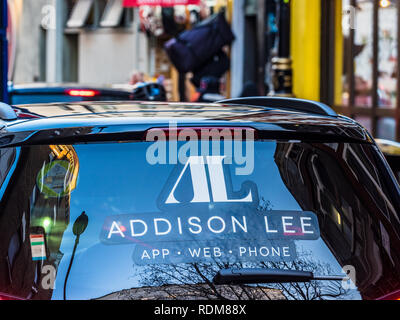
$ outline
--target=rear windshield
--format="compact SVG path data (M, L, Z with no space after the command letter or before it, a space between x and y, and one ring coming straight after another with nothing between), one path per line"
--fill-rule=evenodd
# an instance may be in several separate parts
M198 142L198 153L187 153L183 161L174 159L172 150L183 150L185 142L166 143L163 150L150 142L99 143L66 145L46 145L1 149L0 196L0 292L33 299L308 299L374 299L400 288L399 203L397 189L374 146L368 144L255 141L252 150L245 142L233 146L217 145L219 151L211 150L211 143ZM221 269L279 269L310 271L319 276L348 275L352 280L317 280L309 282L242 284L215 284L212 279Z

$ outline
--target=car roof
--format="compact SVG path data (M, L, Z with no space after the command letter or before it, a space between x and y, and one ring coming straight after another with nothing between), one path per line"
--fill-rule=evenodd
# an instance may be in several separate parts
M19 105L15 106L17 108L40 117L66 119L73 117L79 123L79 119L96 118L105 118L110 120L114 118L150 118L158 117L165 118L190 118L206 120L210 120L223 119L227 121L251 121L262 122L265 120L268 122L285 120L289 122L294 121L298 121L312 123L318 122L342 124L344 119L340 118L320 115L303 112L290 112L276 108L272 108L250 105L233 105L217 103L193 103L171 102L123 101L86 101L84 102L52 103ZM347 118L346 123L355 122ZM267 118L262 118L268 114ZM279 113L280 117L276 118Z
M368 142L372 141L367 131L354 120L341 116L329 116L284 110L276 108L240 105L217 104L149 102L127 101L98 102L88 102L40 104L32 105L18 105L16 108L25 113L32 114L38 118L16 120L8 123L4 131L14 135L25 132L32 142L33 133L37 137L39 132L50 139L89 136L103 137L107 134L142 132L152 128L167 127L173 122L182 127L250 127L267 134L264 138L274 133L274 137L291 138L306 138L317 140L319 136L323 141L331 139L335 140L340 139ZM24 135L19 134L20 142Z

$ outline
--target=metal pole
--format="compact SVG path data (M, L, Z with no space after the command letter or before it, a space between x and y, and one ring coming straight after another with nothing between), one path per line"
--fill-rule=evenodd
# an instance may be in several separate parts
M134 39L135 59L134 63L134 67L138 72L140 69L140 64L139 60L140 56L140 37L139 39L140 33L139 31L140 25L139 7L135 8L134 9L134 17L133 24L134 34L133 32Z
M65 11L64 0L53 0L50 2L53 9L52 12L52 19L54 19L54 24L47 30L46 37L46 82L55 83L61 83L63 79L63 36L64 38L63 29L63 14Z
M0 78L1 76L0 83L0 101L7 103L9 102L8 93L8 53L7 30L8 21L7 1L5 0L1 0L0 11L0 49L1 53L0 60Z
M279 37L278 56L285 58L290 58L290 0L280 0L279 7Z
M233 13L232 30L236 37L235 41L232 43L231 52L231 75L235 75L231 79L231 90L230 95L233 97L237 97L241 94L243 87L244 72L245 42L245 23L244 0L234 0L233 3Z

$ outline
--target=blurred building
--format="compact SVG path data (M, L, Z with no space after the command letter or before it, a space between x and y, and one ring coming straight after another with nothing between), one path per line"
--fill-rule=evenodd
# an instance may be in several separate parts
M173 78L176 83L178 76L163 49L163 44L173 36L199 22L201 6L176 6L169 8L143 6L134 8L123 6L124 0L8 0L9 6L18 19L13 19L17 36L14 46L15 50L15 63L11 68L10 80L16 83L47 82L74 82L99 85L126 84L130 81L133 72L143 73L146 79L162 76L167 79ZM220 0L211 0L211 7Z
M232 72L235 76L232 80L232 95L239 95L243 84L248 80L257 81L261 93L288 95L292 94L296 97L321 101L333 106L336 111L356 119L368 129L374 137L400 140L400 103L397 97L400 90L398 56L399 58L400 1L394 0L252 0L241 1L233 0L233 27L238 37L232 48ZM286 83L286 90L276 92L276 87L282 86L282 81ZM275 73L280 73L282 79L277 78ZM285 5L289 9L282 10Z
M147 39L134 23L132 10L123 8L121 0L8 0L19 4L18 8L19 24L16 59L13 81L19 83L39 81L54 82L77 82L98 84L121 83L128 82L132 69L148 70L148 52Z

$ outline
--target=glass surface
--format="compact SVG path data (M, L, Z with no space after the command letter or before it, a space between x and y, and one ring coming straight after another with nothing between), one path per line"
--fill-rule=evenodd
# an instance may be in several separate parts
M357 6L355 12L355 27L354 32L355 36L354 41L354 51L355 56L354 60L355 102L356 106L372 106L372 83L373 43L373 26L372 22L373 14L373 0L363 1L357 1Z
M175 164L152 164L147 156L152 142L105 143L49 146L45 145L18 148L16 170L8 182L0 203L0 250L4 258L0 264L0 291L31 299L63 299L65 285L65 299L197 299L346 299L377 298L400 285L399 202L385 168L373 146L365 144L333 143L297 143L267 141L254 143L254 167L242 176L245 164L229 160L227 147L209 157L189 157L186 162ZM316 275L344 275L342 268L346 266L354 271L356 288L348 287L340 281L312 281L308 283L286 283L250 285L214 285L211 280L219 270L226 268L266 268L311 271ZM185 142L178 142L179 149Z
M397 70L396 72L397 64L397 9L395 3L391 3L388 7L379 7L379 22L378 33L379 41L378 48L379 52L378 67L379 72L378 75L378 92L379 106L384 107L389 107L393 108L396 106L396 102Z

